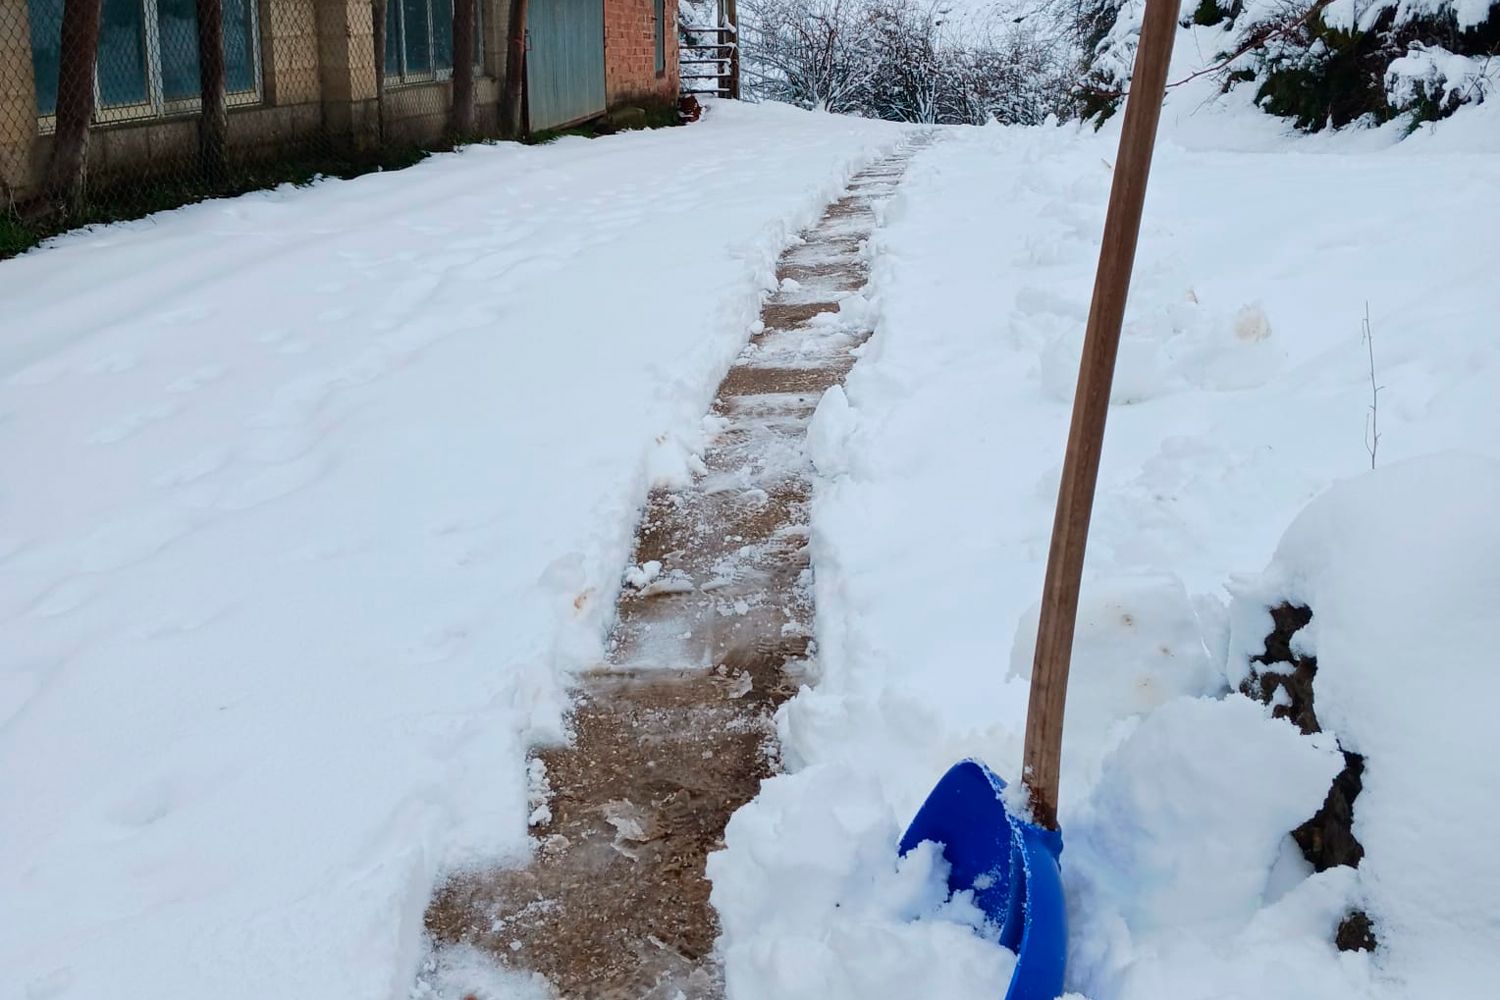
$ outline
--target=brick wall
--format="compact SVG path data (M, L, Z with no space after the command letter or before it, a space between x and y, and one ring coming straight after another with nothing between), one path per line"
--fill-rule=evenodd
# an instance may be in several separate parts
M655 68L655 0L603 0L605 27L605 69L607 102L611 106L645 102L676 101L679 89L676 20L676 0L663 0L666 68L659 75Z

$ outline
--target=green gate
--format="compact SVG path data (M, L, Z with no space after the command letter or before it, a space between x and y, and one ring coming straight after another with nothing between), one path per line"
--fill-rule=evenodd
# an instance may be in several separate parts
M530 0L528 14L526 73L529 124L533 131L561 128L604 113L606 103L605 90L603 0Z

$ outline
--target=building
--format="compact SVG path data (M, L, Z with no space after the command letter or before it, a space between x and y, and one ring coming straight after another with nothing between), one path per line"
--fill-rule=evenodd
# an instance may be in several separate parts
M221 0L231 161L368 150L379 144L430 145L445 136L452 98L453 0ZM108 183L168 171L197 157L199 88L196 0L102 0L102 20L95 76L95 123L90 132L87 172L92 182ZM623 105L675 104L678 91L676 9L662 0L529 0L526 67L526 109L532 130L577 124ZM0 203L20 201L38 189L50 155L57 97L63 0L0 0ZM509 0L477 0L474 58L475 131L495 135L506 58ZM382 64L378 73L376 45L383 43Z

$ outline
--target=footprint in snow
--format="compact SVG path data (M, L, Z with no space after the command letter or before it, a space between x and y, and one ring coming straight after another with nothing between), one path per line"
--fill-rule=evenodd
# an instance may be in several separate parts
M65 580L48 590L31 606L28 613L32 618L53 618L67 614L83 606L95 596L95 589L80 578Z
M158 314L157 319L161 322L174 325L194 325L201 324L214 315L214 310L208 306L187 306L166 311Z
M105 809L104 817L117 826L135 830L155 824L189 806L228 784L233 772L216 774L202 773L195 774L177 773L162 775L149 780L115 801Z
M224 377L228 370L225 366L214 364L209 364L200 367L189 373L173 380L166 387L168 392L180 394L193 392Z
M257 471L221 492L214 505L221 510L240 511L252 509L307 488L322 478L329 468L329 461L322 456L314 454Z
M46 385L52 383L65 373L66 367L58 362L50 361L30 365L9 377L6 382L13 387L32 387Z
M228 463L231 453L229 449L220 447L208 449L179 464L164 471L153 478L152 484L159 488L168 488L184 486L198 481L225 467Z
M115 420L96 429L87 439L88 443L98 445L105 445L118 443L134 435L149 425L169 418L179 412L180 407L176 403L164 402L144 410L138 411Z
M112 374L125 372L136 368L139 364L139 357L129 352L113 352L100 355L90 360L83 365L82 371L87 374Z

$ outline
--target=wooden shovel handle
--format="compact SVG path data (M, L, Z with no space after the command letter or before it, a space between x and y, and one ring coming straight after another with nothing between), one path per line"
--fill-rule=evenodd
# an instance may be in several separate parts
M1034 820L1055 830L1061 746L1067 683L1084 557L1116 357L1174 33L1176 0L1146 0L1143 24L1126 107L1082 355L1047 564L1031 684L1024 753L1024 778L1029 788Z

